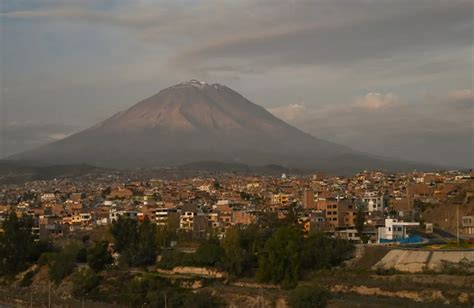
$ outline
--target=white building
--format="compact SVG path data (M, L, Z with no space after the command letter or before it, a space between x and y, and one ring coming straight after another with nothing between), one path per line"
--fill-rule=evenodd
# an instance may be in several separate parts
M138 215L138 212L136 211L128 211L122 210L124 211L111 211L109 214L110 223L111 222L118 220L119 217L124 217L133 219L137 219Z
M383 211L384 201L383 195L381 195L377 192L366 192L363 198L362 199L363 202L367 204L368 211L370 212L379 211Z
M378 227L378 243L381 239L386 240L391 240L404 239L409 237L407 233L407 229L411 227L418 227L420 223L416 222L406 222L400 221L396 219L387 218L385 221L385 227Z

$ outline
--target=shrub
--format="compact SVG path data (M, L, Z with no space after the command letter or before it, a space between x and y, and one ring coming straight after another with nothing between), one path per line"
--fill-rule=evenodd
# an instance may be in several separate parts
M87 263L94 271L98 272L104 269L106 265L113 263L113 258L108 250L108 241L97 242L92 248L90 248L87 254Z
M98 286L100 282L99 278L93 270L89 269L81 269L83 270L78 270L73 273L72 278L73 287L72 288L72 292L73 296L78 297L83 297L89 294Z
M25 274L20 282L20 287L26 287L31 285L33 281L32 282L32 278L36 275L37 271L36 270L32 270L30 271L29 271Z
M290 292L288 296L288 303L290 307L295 308L315 308L326 307L327 302L330 298L330 292L326 289L322 287L318 286L310 286L298 285L295 289Z
M212 242L208 242L200 245L195 254L194 255L194 260L197 266L215 266L219 265L224 257L225 253L224 254L224 249L217 244Z
M78 254L81 249L82 248L78 245L74 243L67 246L59 253L54 255L54 258L48 263L49 267L49 275L50 279L57 283L61 282L64 278L68 276L73 272L75 267Z

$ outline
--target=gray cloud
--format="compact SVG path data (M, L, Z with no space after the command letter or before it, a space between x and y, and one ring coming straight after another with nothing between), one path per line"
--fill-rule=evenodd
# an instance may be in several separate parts
M273 114L312 134L348 145L361 151L388 156L423 161L429 161L444 165L468 167L474 167L474 133L473 112L474 97L471 89L453 90L448 95L441 97L430 96L426 95L417 102L413 101L403 101L393 94L369 93L363 97L357 98L350 104L328 105L321 108L314 108L301 104L292 104L269 109Z
M307 65L340 66L359 61L388 58L408 52L422 52L428 48L456 45L467 46L471 45L473 32L472 1L452 1L448 2L430 1L396 1L400 5L396 7L385 1L360 3L356 6L350 5L347 10L351 15L334 16L335 18L312 21L307 20L303 23L294 24L261 29L257 27L251 32L239 33L215 39L206 44L198 44L193 48L179 55L175 62L186 66L195 65L217 60L250 62L255 66L276 66ZM313 1L313 5L296 6L300 9L304 9L306 13L313 12L318 16L319 3ZM332 5L341 6L343 2L337 1ZM328 5L324 0L322 4ZM298 11L297 15L303 13Z
M57 124L49 124L29 122L25 122L19 123L13 122L11 123L3 123L0 127L0 134L1 138L0 145L0 157L6 156L35 148L50 142L62 139L68 136L78 129L72 126Z

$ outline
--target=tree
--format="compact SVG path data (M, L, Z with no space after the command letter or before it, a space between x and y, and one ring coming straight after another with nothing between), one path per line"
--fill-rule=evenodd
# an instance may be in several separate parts
M96 242L93 247L90 248L87 253L87 262L90 268L97 272L102 271L105 267L113 262L113 258L108 250L109 243L106 241L102 241L100 242Z
M301 251L303 239L301 233L296 230L293 226L284 226L279 228L276 232L265 244L264 249L260 255L259 260L259 267L257 273L257 278L259 281L266 282L278 283L285 288L291 288L299 281Z
M356 206L356 220L355 225L358 235L358 236L362 238L362 234L364 229L365 219L365 204L362 202L358 202Z
M137 256L134 260L135 265L150 265L156 263L157 249L157 234L156 225L151 222L148 218L144 218L146 219L140 224L138 232L138 251Z
M240 231L237 227L233 227L228 229L222 242L222 246L225 253L224 266L227 271L232 274L237 276L240 275L243 269L242 267L243 259L243 252L241 248L241 244Z
M297 308L319 308L326 307L327 303L330 298L330 292L326 289L322 287L318 286L308 286L298 285L295 289L290 292L288 298L288 303L290 307Z
M206 266L216 266L220 264L225 254L223 248L218 245L219 244L211 241L210 242L206 242L200 245L195 254L194 253L194 258L195 262L199 265Z
M31 232L32 222L30 219L26 218L19 219L15 212L10 212L2 224L3 233L0 233L0 276L4 275L11 276L23 270L27 267L27 263L38 257L37 254L38 252Z
M68 276L73 272L75 267L78 254L82 247L76 243L72 243L68 245L60 252L52 255L52 257L49 263L49 276L51 280L57 283L61 282L64 278Z
M340 265L345 260L348 258L354 247L350 242L346 240L329 238L324 233L317 233L319 234L314 234L305 239L301 255L302 268L313 269L322 269Z
M121 254L121 258L127 265L132 266L150 265L154 263L156 259L157 249L157 233L156 226L150 222L148 218L145 219L143 223L140 224L135 220L128 218L119 217L117 221L113 223L110 229L115 241L115 249Z
M94 271L86 268L87 269L82 269L74 272L72 276L72 281L73 285L72 288L72 292L73 296L78 297L83 297L89 294L98 286L100 282L99 278Z

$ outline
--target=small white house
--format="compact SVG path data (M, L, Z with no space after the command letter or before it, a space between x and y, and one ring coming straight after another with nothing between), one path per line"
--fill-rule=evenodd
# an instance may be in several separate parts
M407 228L412 227L418 227L420 223L416 222L404 222L396 219L389 218L385 219L385 227L378 227L378 243L381 239L386 240L392 240L403 239L408 238Z

